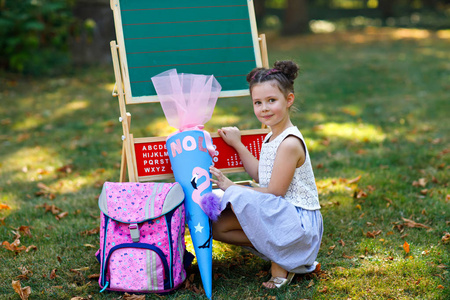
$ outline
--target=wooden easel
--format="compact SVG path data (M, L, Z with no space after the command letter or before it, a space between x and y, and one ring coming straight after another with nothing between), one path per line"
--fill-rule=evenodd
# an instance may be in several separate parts
M205 6L197 3L198 7L183 7L182 4L191 3L185 0L166 2L146 2L147 7L133 7L128 0L126 4L131 6L121 9L119 0L111 0L111 7L114 13L117 40L110 43L112 57L116 82L112 95L118 97L123 134L122 139L123 143L120 176L120 182L126 181L127 174L129 182L140 182L154 180L162 180L174 178L169 167L165 162L164 154L165 137L153 137L135 138L130 131L131 121L131 115L127 112L126 105L153 102L158 102L157 97L154 91L144 91L151 86L149 73L145 75L148 79L146 84L142 84L139 80L133 79L140 75L133 74L144 69L152 69L154 75L171 68L163 63L149 66L132 66L137 60L133 56L148 53L163 57L162 62L179 51L200 51L197 57L202 58L203 53L209 53L213 56L225 53L223 61L217 62L186 62L178 62L178 67L187 69L184 73L212 74L216 76L214 72L207 73L212 68L206 69L200 73L194 71L201 67L220 63L221 71L225 70L224 66L230 65L229 70L233 71L243 67L242 73L246 74L254 67L262 67L269 68L265 34L257 35L257 30L252 0L204 1ZM179 22L184 26L193 26L198 22L203 23L219 24L223 22L237 22L232 28L237 32L225 33L192 33L185 36L213 38L229 35L235 35L225 41L233 41L233 37L251 36L252 46L234 45L222 47L207 46L203 49L176 49L168 51L155 49L148 50L137 47L134 49L133 41L139 42L152 39L168 39L174 37L169 35ZM155 17L165 13L182 12L190 13L195 15L196 10L200 12L217 9L222 13L226 13L243 16L244 6L248 9L247 18L232 19L169 21L154 21ZM249 94L244 78L235 79L243 74L238 75L225 75L218 78L223 88L220 97L245 96ZM232 154L233 149L226 145L217 134L212 134L213 142L217 146L220 153L228 153L227 163L221 161L220 154L217 164L218 168L227 173L244 171L242 165L236 162L237 157ZM243 131L243 142L253 151L255 155L259 155L259 149L263 136L269 132L266 128ZM135 33L140 30L130 31L129 27L161 28L166 23L169 28L166 36L140 36ZM237 60L224 61L228 57L227 48L232 53L236 53ZM172 5L178 1L181 7L159 7L163 5ZM249 54L251 59L243 59L239 51ZM144 17L147 12L153 13L153 17L149 18ZM157 156L158 159L146 160L147 156ZM141 60L151 60L145 54ZM130 49L125 50L125 41L129 41L127 47ZM149 7L150 3L157 3L155 7ZM135 153L139 151L140 156L138 160ZM253 60L253 67L245 68L246 65L251 65ZM239 9L239 14L235 14L234 9ZM123 18L127 19L127 24L123 23ZM124 32L124 26L127 26L127 32ZM170 56L164 57L165 51ZM181 35L174 38L185 38ZM181 45L175 44L175 49ZM195 70L190 72L190 67ZM248 51L252 47L253 52ZM164 166L164 172L160 171Z

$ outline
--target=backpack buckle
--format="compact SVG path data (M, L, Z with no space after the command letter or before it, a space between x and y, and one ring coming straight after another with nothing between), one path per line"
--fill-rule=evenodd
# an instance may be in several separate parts
M140 238L140 234L138 226L138 224L130 224L129 227L130 234L133 242L139 242Z

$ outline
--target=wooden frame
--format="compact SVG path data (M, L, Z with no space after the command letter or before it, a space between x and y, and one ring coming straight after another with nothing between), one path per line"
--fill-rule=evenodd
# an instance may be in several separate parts
M130 131L131 121L131 116L126 109L126 104L134 104L141 103L156 102L157 98L152 96L137 100L132 98L131 88L127 63L127 59L123 36L121 18L117 16L120 15L120 7L119 0L111 0L111 8L114 12L116 33L119 44L112 40L110 44L113 64L116 81L113 96L118 97L121 123L123 132L122 139L123 143L121 160L120 179L121 182L125 181L127 176L130 182L139 182L143 181L173 179L173 174L167 174L147 176L140 176L138 173L138 163L135 150L136 145L149 142L161 142L166 140L166 137L154 137L134 138ZM262 66L268 69L268 56L265 35L261 33L258 37L252 0L247 0L251 25L255 55L258 67ZM249 130L241 132L244 136L260 138L269 132L269 129L262 129ZM249 95L248 89L245 90L227 91L221 93L220 97L242 96ZM226 173L240 172L244 171L243 167L239 166L234 166L220 169ZM218 134L211 134L212 138L218 138Z

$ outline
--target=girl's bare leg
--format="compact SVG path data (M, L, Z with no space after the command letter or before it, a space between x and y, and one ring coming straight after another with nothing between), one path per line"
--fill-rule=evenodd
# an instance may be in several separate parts
M217 222L213 223L213 239L230 244L242 246L248 246L252 247L251 243L245 234L238 220L230 206L222 212Z

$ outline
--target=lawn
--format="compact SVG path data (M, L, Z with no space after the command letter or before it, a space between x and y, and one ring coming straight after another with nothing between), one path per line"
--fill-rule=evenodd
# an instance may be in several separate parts
M305 136L312 160L321 201L325 232L318 258L322 268L319 274L297 276L289 287L267 291L260 284L268 278L269 264L240 248L215 242L213 256L213 297L220 299L450 299L450 171L450 100L450 31L433 32L413 29L381 29L369 28L364 30L286 38L268 35L270 61L293 58L303 70L296 82L296 110L291 118ZM110 95L115 82L111 66L76 70L67 75L54 78L27 78L0 73L0 244L0 299L21 299L12 287L12 281L19 281L22 288L31 287L30 299L126 299L121 293L107 292L100 294L96 276L100 268L94 255L99 246L99 212L97 201L103 181L119 181L122 129L118 121L119 111L117 100ZM260 126L253 115L250 100L246 99L221 99L207 128L211 132L222 126L237 125L243 130ZM132 131L135 137L165 135L171 132L158 103L129 106L132 117ZM194 263L185 286L165 299L203 299L198 269ZM146 295L145 299L160 299L159 295ZM232 176L235 180L248 178L241 174Z

